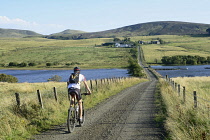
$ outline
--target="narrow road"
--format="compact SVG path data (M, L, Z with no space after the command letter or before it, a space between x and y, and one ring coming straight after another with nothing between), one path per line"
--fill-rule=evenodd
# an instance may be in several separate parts
M154 102L154 94L156 86L157 80L150 74L152 80L144 83L141 83L125 90L109 99L108 99L95 107L91 109L86 111L86 121L83 127L76 127L74 133L68 133L67 130L66 124L60 125L53 128L49 130L34 137L35 140L65 140L69 139L74 140L126 140L130 139L135 140L160 140L164 138L164 133L162 129L157 127L156 122L155 124L154 117L156 112L156 108Z
M68 133L67 130L66 124L56 126L48 131L35 136L33 140L96 140L160 140L164 139L164 132L161 128L157 127L156 123L154 120L157 109L154 102L155 101L154 97L156 86L157 81L154 75L147 70L149 69L145 69L150 81L142 83L126 89L120 93L110 98L91 109L86 111L86 119L85 123L83 127L76 127L74 133Z

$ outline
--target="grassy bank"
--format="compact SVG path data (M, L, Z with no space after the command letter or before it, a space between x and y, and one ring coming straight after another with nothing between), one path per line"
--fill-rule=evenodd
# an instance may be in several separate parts
M7 66L11 62L17 62L18 64L23 62L28 64L30 63L34 63L37 65L32 67L27 66L22 68L27 69L35 69L52 68L56 69L63 68L71 68L76 65L85 68L121 68L127 66L127 56L129 56L129 48L114 48L96 47L106 42L112 41L112 39L105 38L95 39L71 40L55 40L40 38L17 38L19 39L13 38L0 38L0 44L1 48L0 53L0 66ZM45 67L47 63L51 63L49 67Z
M209 90L210 92L209 83L210 77L193 77L189 78L174 78L173 80L177 83L181 85L186 87L185 98L184 100L182 90L179 95L176 88L175 90L169 83L162 79L160 81L160 94L162 101L161 109L162 109L157 117L164 122L165 122L165 126L169 133L170 139L191 140L199 140L210 139L210 121L209 114L210 116L209 107ZM192 93L195 89L198 94L198 105L196 108L194 105L194 97Z
M1 97L0 101L1 105L0 112L0 139L15 139L19 140L23 139L30 138L32 134L38 133L38 131L44 130L49 128L50 126L58 124L65 123L67 114L67 110L69 106L69 102L67 96L66 82L49 82L47 83L0 83L1 87L0 92ZM97 81L97 87L95 81L92 81L93 92L91 96L86 96L83 98L86 109L90 108L96 105L105 99L120 92L121 91L126 88L134 85L138 83L147 81L146 79L132 78L128 78L126 79L114 79L107 82L107 80L102 80ZM41 109L38 102L36 92L39 89L42 95L44 109ZM20 93L20 98L21 106L17 107L14 93ZM58 96L58 103L55 99L53 93L53 87L56 87ZM82 88L82 92L84 92L84 88Z

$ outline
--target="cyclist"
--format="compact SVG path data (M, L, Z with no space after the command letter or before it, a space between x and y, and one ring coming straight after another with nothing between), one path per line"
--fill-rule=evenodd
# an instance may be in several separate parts
M71 99L70 106L72 106L74 102L74 97L75 95L79 105L79 112L80 116L79 114L80 119L78 120L82 123L83 122L82 117L82 98L80 90L80 85L82 81L83 81L83 82L85 86L88 91L88 94L91 94L91 91L87 83L84 75L79 73L81 69L79 67L75 67L74 69L74 73L71 74L68 81L68 94L70 94L72 98Z

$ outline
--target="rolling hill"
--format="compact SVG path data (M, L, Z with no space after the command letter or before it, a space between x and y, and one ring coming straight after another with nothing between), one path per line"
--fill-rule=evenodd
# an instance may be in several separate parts
M108 30L99 32L86 32L78 30L72 30L68 29L61 32L49 35L45 35L45 36L32 31L26 30L8 29L4 29L0 28L0 37L17 37L36 36L41 36L45 38L54 39L63 39L67 40L72 39L78 39L99 38L105 38L124 37L139 36L160 35L194 35L207 34L206 29L210 28L210 24L192 23L188 22L172 21L158 21L156 22L151 22L132 25L127 26L115 29Z
M30 36L39 36L42 35L35 32L27 30L23 30L13 29L4 29L0 28L0 37L7 37L16 38Z
M47 38L58 39L78 39L97 38L112 37L112 38L116 37L120 37L139 36L158 35L190 35L207 34L206 29L210 28L210 24L192 23L188 22L168 21L160 21L158 22L151 22L139 24L132 25L119 28L105 31L97 32L86 33L82 33L70 35L65 34L57 36L55 35L44 36Z
M61 32L53 34L50 35L71 35L75 34L86 33L86 32L78 30L74 30L69 29L65 30Z

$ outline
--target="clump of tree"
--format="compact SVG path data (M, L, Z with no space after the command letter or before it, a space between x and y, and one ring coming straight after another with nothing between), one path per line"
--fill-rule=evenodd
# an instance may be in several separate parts
M168 65L179 64L184 65L188 64L190 65L205 64L210 63L210 56L206 57L201 57L197 55L195 56L185 55L187 56L183 55L177 55L175 56L166 56L162 57L161 61L163 62L161 63Z
M16 62L10 62L8 65L8 67L23 67L32 66L36 66L36 63L32 62L27 63L25 62L18 63ZM5 64L4 65L5 67Z
M132 76L138 77L142 77L146 74L143 73L143 69L139 64L137 59L138 53L137 48L134 48L130 49L130 51L131 57L129 57L128 64L129 64L127 68L128 72L128 74L130 74Z
M19 63L15 62L10 62L8 66L11 67L26 67L28 64L24 62Z
M130 74L132 76L139 77L143 77L144 75L142 66L141 68L140 65L139 65L137 60L132 58L131 56L128 61L129 65L127 69L128 70L128 74Z
M70 62L72 63L68 63L64 64L67 66L74 65L81 65L81 63L77 62Z
M125 38L121 40L122 39L117 38L114 38L113 41L116 42L121 42L125 44L128 43L134 43L130 40L132 39L130 38L125 37Z
M15 77L11 75L1 74L0 75L0 82L4 82L13 83L17 83L18 81L19 80Z
M205 30L207 31L205 32L209 32L207 33L210 34L210 28L209 28Z

